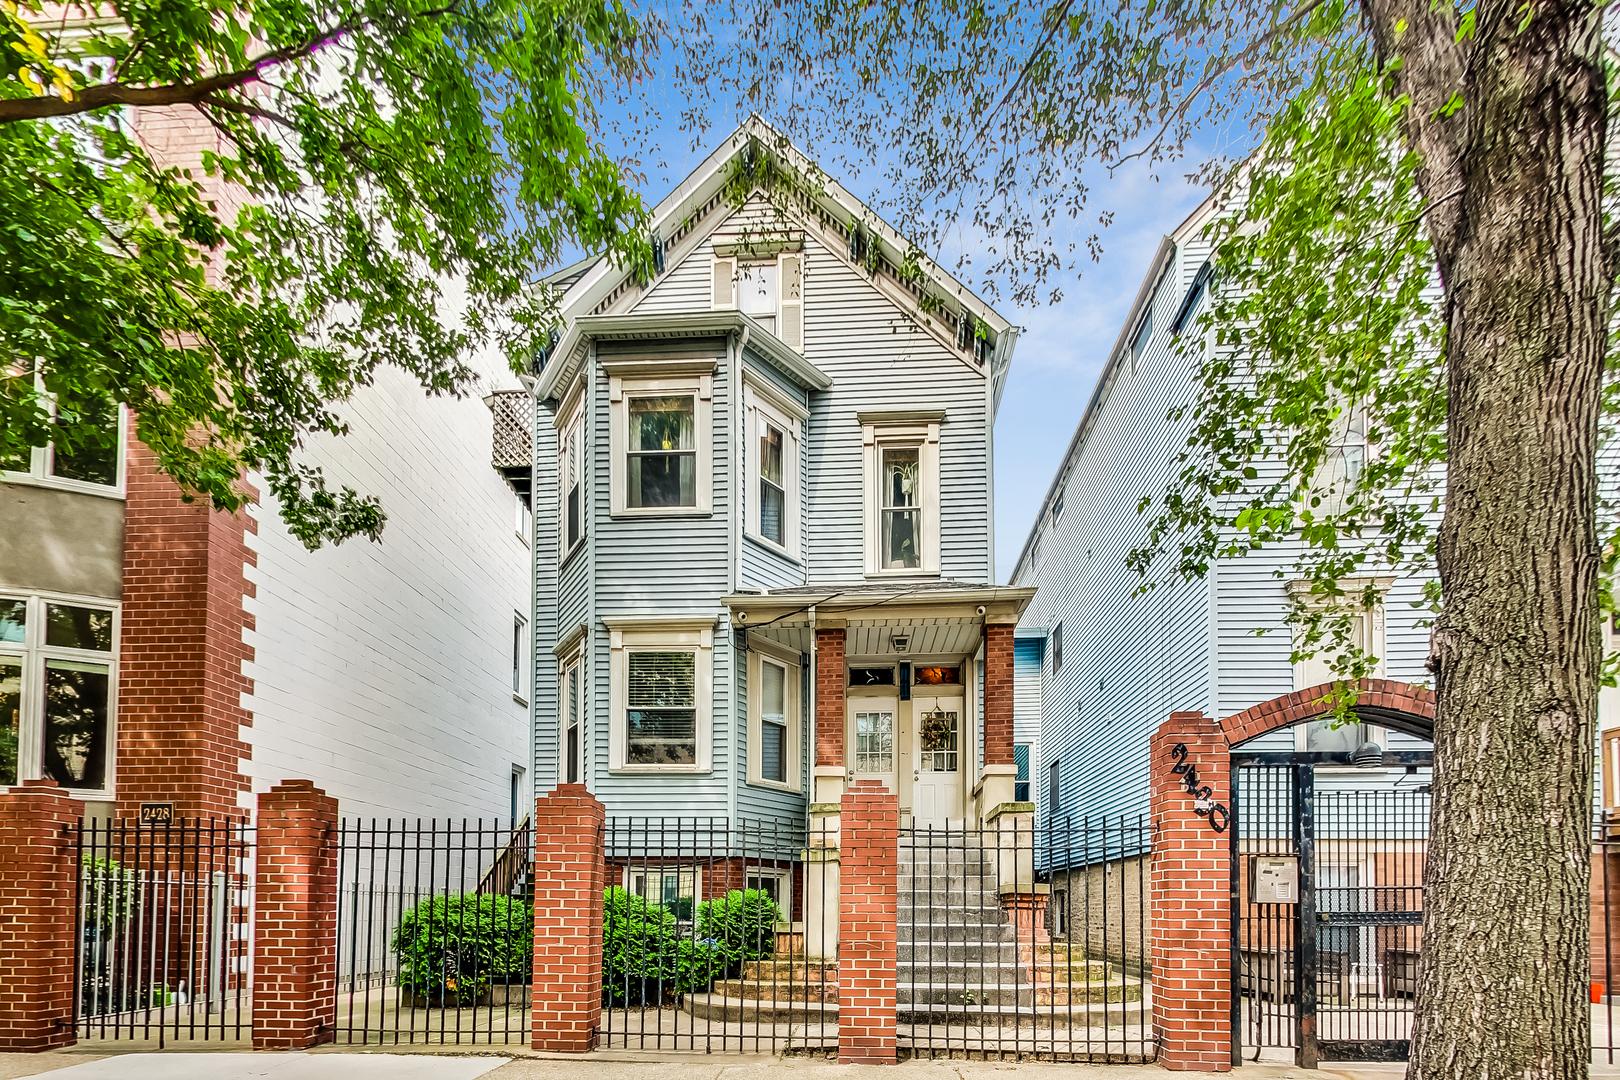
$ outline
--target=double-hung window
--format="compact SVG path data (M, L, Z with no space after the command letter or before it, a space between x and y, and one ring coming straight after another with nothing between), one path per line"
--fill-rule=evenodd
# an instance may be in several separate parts
M562 730L561 734L562 750L562 762L558 781L572 784L581 783L583 774L582 756L583 742L582 736L581 665L579 657L575 656L564 664L561 682Z
M800 422L809 414L802 403L794 401L788 394L749 373L745 375L746 430L749 437L745 448L749 472L747 531L750 536L768 544L795 559L800 557L799 492L801 469L799 448Z
M610 374L612 469L612 513L616 516L655 516L708 514L711 506L711 449L713 360L699 362L678 361L668 365L651 362L604 363Z
M909 410L894 413L864 412L858 415L864 431L867 502L867 574L938 574L940 537L939 432L944 417L943 410Z
M106 791L109 782L115 676L116 611L105 606L45 597L0 596L0 785L47 776L68 789Z
M558 450L560 552L565 558L583 538L585 509L583 488L584 472L584 409L577 406L560 428Z
M1349 623L1348 646L1379 659L1373 673L1376 678L1383 675L1383 658L1386 650L1385 617L1383 599L1394 579L1383 577L1343 578L1341 585L1345 594L1343 601L1350 609L1343 614ZM1359 723L1336 723L1329 719L1310 721L1295 727L1296 750L1303 752L1332 753L1352 753L1366 745L1387 746L1387 731L1381 727ZM1295 691L1305 690L1336 681L1342 677L1332 669L1338 656L1333 639L1325 638L1314 645L1314 654L1294 663ZM1308 581L1291 582L1290 592L1310 606ZM1365 607L1355 607L1356 602L1370 594L1377 597L1377 602ZM1296 633L1296 647L1303 647L1302 634Z
M795 792L802 789L801 733L803 728L800 687L802 670L797 656L754 642L748 654L749 724L748 782L752 784L781 787Z
M512 647L511 670L512 692L515 699L526 703L528 698L529 641L527 620L520 614L514 612L512 635Z
M649 623L635 619L608 618L611 647L611 727L610 770L629 772L705 772L709 769L712 668L712 621L663 618Z
M736 309L756 320L792 349L802 351L804 334L804 256L801 250L776 250L784 245L793 246L786 238L744 237L716 235L716 256L713 266L711 306L716 309Z

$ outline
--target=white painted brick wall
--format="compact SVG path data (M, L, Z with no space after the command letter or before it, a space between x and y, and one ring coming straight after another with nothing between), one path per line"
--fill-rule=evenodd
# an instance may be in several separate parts
M483 384L467 399L429 398L407 377L388 369L339 411L352 426L348 437L313 443L307 458L325 467L331 487L346 483L380 498L389 518L380 544L360 538L310 554L283 527L270 497L260 512L255 598L247 603L258 624L246 635L257 656L245 672L255 680L255 693L243 703L254 712L250 773L255 793L287 778L308 778L338 798L343 816L507 817L513 764L528 765L529 715L510 688L513 613L527 614L528 547L516 533L512 490L491 466L492 417L481 397L492 388L516 389L516 379L496 357L482 362ZM523 774L524 800L532 777Z

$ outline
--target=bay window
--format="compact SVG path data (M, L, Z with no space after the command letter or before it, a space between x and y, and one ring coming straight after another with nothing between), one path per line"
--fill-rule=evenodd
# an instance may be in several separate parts
M755 785L775 786L795 791L802 790L801 737L803 722L800 700L802 670L797 655L757 641L751 644L748 656L748 782Z
M47 776L65 788L100 792L109 786L117 612L105 607L47 597L0 597L0 785Z
M705 772L709 770L713 631L712 620L678 617L606 617L610 634L610 770L624 772Z
M809 414L803 405L749 372L745 376L745 399L747 443L745 449L749 477L746 522L747 534L796 559L800 558L799 491L801 468L799 447L800 423Z
M667 364L648 362L603 363L610 376L611 510L614 516L708 515L711 505L712 361L678 361ZM647 377L624 377L626 371Z

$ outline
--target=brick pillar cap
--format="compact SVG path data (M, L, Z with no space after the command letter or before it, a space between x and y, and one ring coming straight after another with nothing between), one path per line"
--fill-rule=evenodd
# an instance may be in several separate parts
M14 786L23 788L40 789L56 789L61 786L57 781L49 777L31 779L22 781Z
M317 794L324 795L324 791L317 788L312 780L306 779L285 779L271 789L272 793L287 792L312 792Z

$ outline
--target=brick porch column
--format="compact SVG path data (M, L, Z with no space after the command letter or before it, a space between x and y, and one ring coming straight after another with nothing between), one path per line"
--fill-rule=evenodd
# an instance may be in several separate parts
M839 1059L841 1064L893 1064L896 1060L897 929L897 842L899 818L897 796L877 781L859 781L846 791L841 800L842 833L839 943L838 948L839 998Z
M536 800L534 878L535 882L533 978L531 1000L531 1049L538 1051L582 1053L596 1049L600 1035L603 964L603 912L606 875L602 846L605 809L582 784L563 784Z
M334 1040L336 1013L338 802L308 780L286 780L258 797L253 959L254 1049L300 1049Z
M987 820L994 816L998 808L1013 802L1016 778L1014 737L1014 623L986 623L983 632L984 658L984 770L984 778L980 803L982 814Z
M845 739L847 679L845 657L846 630L841 627L817 627L816 632L815 684L816 696L815 794L812 801L835 802L840 797L846 768Z
M1153 849L1149 868L1153 986L1152 1014L1160 1067L1170 1070L1230 1071L1232 1065L1229 835L1214 826L1235 827L1209 808L1199 815L1196 794L1208 788L1210 803L1231 806L1229 746L1217 725L1201 713L1174 712L1151 738L1151 762ZM1178 765L1194 771L1174 772ZM1197 784L1189 791L1189 778Z
M72 1025L75 915L75 849L67 829L78 819L81 805L61 791L53 779L23 781L0 796L0 970L0 1050L35 1052L76 1043L76 1033Z

